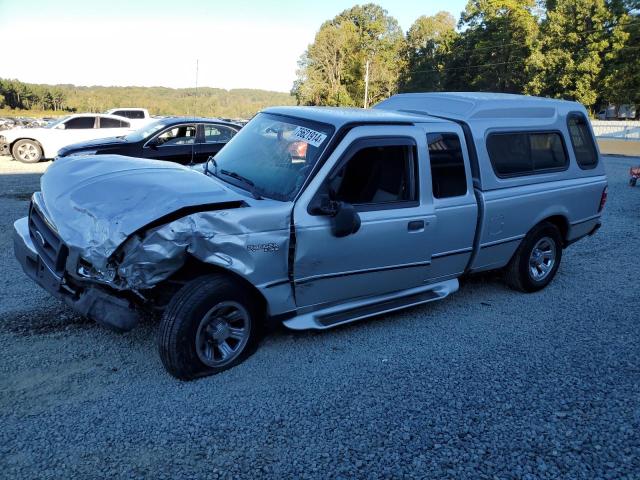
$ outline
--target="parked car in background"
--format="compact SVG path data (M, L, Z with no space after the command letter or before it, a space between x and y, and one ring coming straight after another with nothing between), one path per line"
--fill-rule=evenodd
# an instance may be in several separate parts
M618 112L618 119L625 120L635 120L637 113L635 105L628 104L624 104L619 107Z
M624 104L619 106L615 105L610 105L596 113L596 118L599 120L635 120L637 116L637 109L635 105L629 104Z
M105 111L106 114L114 115L124 117L129 119L133 128L138 128L153 121L155 119L151 117L147 109L143 108L133 107L122 107L120 108L115 108Z
M128 118L105 114L75 114L63 117L42 127L34 128L15 128L0 132L0 144L5 144L7 149L15 159L24 163L36 163L43 159L53 159L57 154L59 149L67 145L85 140L125 135L134 131Z
M216 119L204 118L165 118L149 124L126 136L88 141L66 146L57 153L59 158L78 155L98 155L113 154L152 159L166 160L184 164L203 162L216 153L240 130L241 126L237 124Z
M502 268L507 285L523 292L535 292L545 287L555 278L565 247L599 230L608 184L585 108L580 103L514 95L511 94L397 94L371 109L300 107L269 108L255 116L219 154L198 168L108 154L87 163L85 158L66 158L55 162L41 178L41 192L34 193L28 215L14 223L14 250L23 269L35 282L82 314L119 331L132 329L145 311L163 312L158 338L160 355L165 368L177 378L191 379L220 372L241 362L256 347L264 322L281 322L291 329L324 329L447 297L458 289L460 275Z

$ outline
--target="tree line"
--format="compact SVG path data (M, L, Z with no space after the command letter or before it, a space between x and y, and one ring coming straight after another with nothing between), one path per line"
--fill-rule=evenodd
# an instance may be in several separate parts
M405 34L394 17L376 3L354 6L322 24L313 42L301 57L292 93L301 105L367 106L398 92L435 91L483 91L519 93L577 100L592 109L600 105L634 103L640 104L640 0L469 0L458 21L448 12L419 17Z
M14 109L29 110L34 109L56 111L60 111L69 110L66 93L60 88L41 85L31 85L20 82L16 80L6 80L0 79L0 108L6 106Z
M24 83L16 80L0 80L0 108L7 107L12 109L72 112L102 112L111 108L127 106L147 108L154 115L180 115L213 116L236 118L249 118L265 107L275 105L295 105L295 99L288 93L249 89L236 89L228 90L213 88L197 88L176 89L161 87L103 87L99 86L85 87L70 85L58 85L54 86Z

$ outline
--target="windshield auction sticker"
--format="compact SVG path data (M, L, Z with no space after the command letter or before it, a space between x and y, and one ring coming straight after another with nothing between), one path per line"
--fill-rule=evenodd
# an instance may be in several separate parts
M327 136L326 134L310 129L304 127L298 126L292 133L288 140L301 140L308 143L315 147L319 147L326 138Z

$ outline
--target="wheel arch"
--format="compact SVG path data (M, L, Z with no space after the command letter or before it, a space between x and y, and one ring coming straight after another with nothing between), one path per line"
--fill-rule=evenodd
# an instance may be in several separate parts
M42 143L38 140L34 138L28 137L20 137L16 139L9 143L9 151L13 157L13 149L16 143L22 140L29 140L35 142L40 148L42 152L42 158L43 160L50 157L47 157L46 152Z
M532 226L520 240L517 247L513 252L509 258L509 262L507 264L513 260L525 239L535 228L544 223L550 223L558 228L560 233L563 245L562 246L563 248L567 246L567 241L569 229L569 222L566 216L562 214L555 214L542 218Z
M269 315L268 302L266 298L259 289L243 276L232 270L216 265L204 262L191 255L187 255L184 265L167 279L159 284L158 286L166 285L168 283L183 285L199 276L211 274L219 274L227 276L251 293L258 305L265 318Z
M569 230L569 222L566 216L561 214L557 214L545 218L536 224L533 228L538 225L542 223L547 222L552 224L556 226L560 232L563 243L563 247L567 245L567 242Z

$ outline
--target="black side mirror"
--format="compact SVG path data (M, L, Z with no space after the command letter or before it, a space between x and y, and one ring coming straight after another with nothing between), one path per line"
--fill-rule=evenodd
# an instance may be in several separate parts
M157 138L155 138L150 140L149 140L146 145L148 147L154 150L156 150L158 146L159 143Z
M354 206L348 203L334 200L331 198L335 198L333 192L326 194L320 194L317 198L315 204L312 208L312 212L317 215L327 216L331 218L331 224L332 234L337 237L344 237L357 232L361 225L361 220Z
M342 202L337 202L338 206L336 214L332 217L331 224L333 235L339 238L344 237L357 232L361 225L361 220L354 206L348 203Z
M332 196L329 194L321 194L317 196L312 209L313 214L334 217L337 213L339 206L339 202L332 200Z

